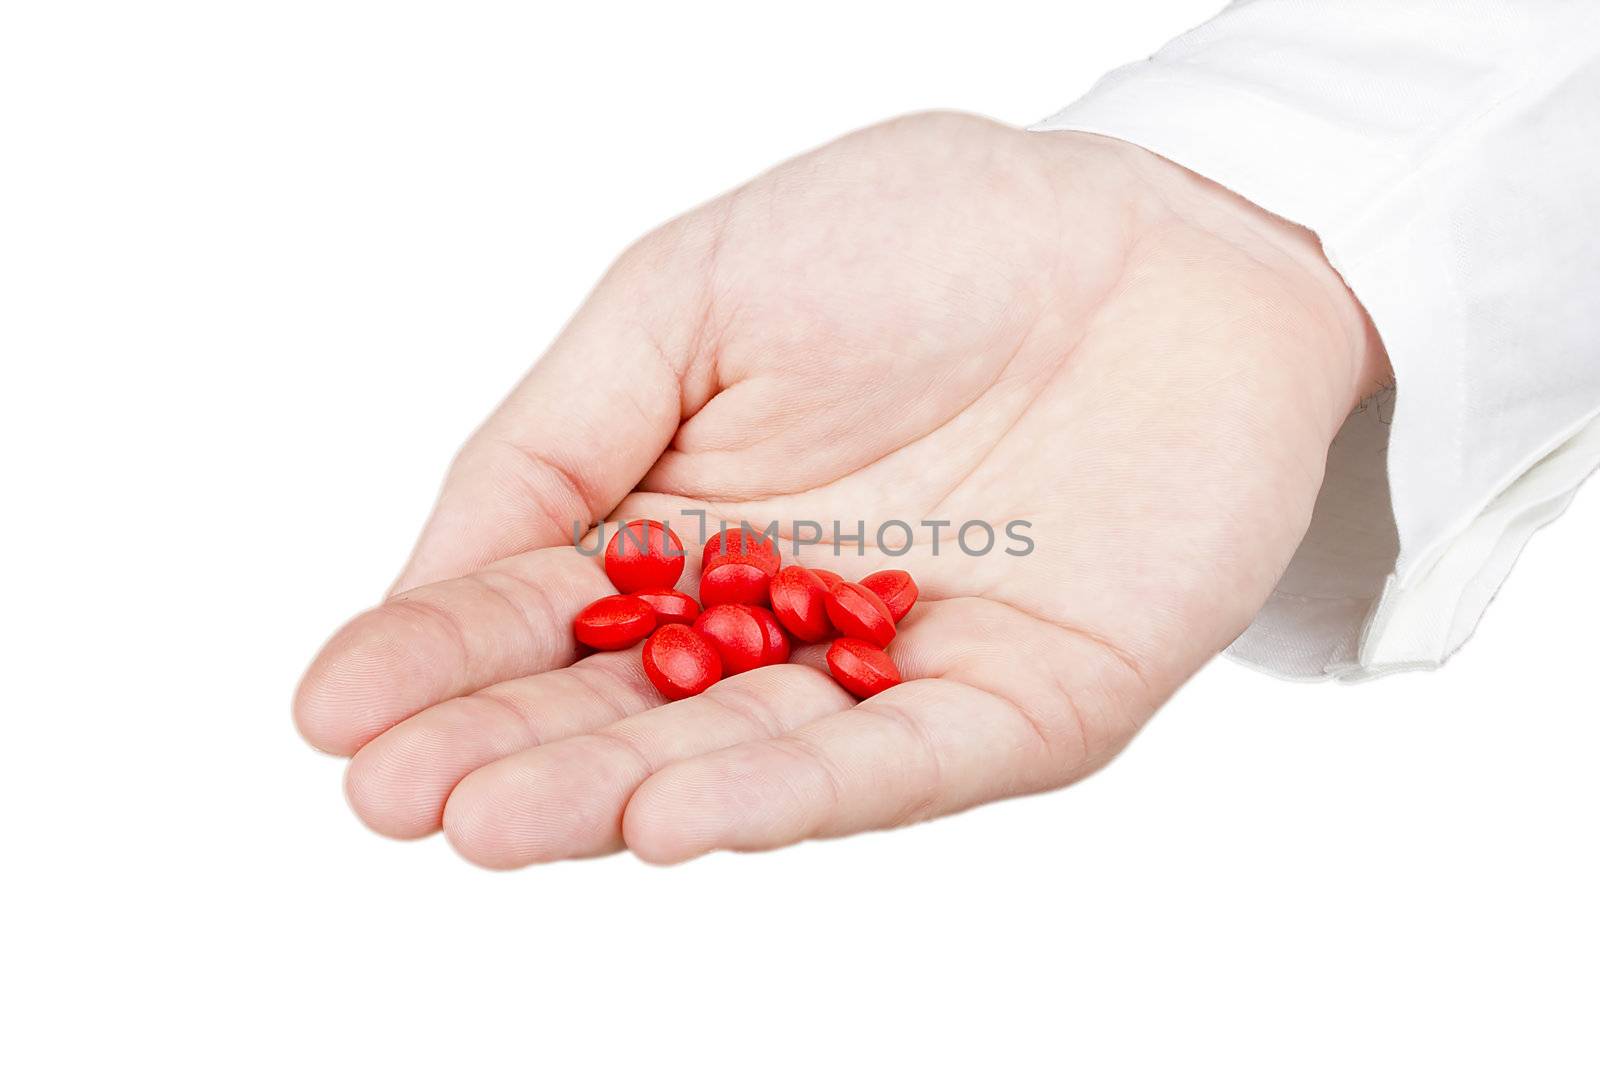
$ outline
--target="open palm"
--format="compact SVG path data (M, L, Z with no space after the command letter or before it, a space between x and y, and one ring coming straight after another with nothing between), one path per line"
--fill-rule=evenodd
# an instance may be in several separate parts
M295 701L298 725L319 748L353 757L346 785L358 814L378 831L411 838L441 828L470 860L501 867L628 848L655 862L896 825L1079 779L1112 757L1174 689L1245 627L1273 586L1307 526L1331 438L1382 362L1363 315L1308 235L1153 155L1092 135L1027 134L968 117L914 116L859 133L785 165L648 236L621 259L555 345L463 450L395 595L341 629L313 663ZM665 704L643 675L637 649L578 657L569 625L580 606L611 591L598 560L575 549L572 532L608 518L657 517L692 535L686 509L797 535L796 521L822 528L824 545L784 543L785 557L857 576L889 566L911 570L924 593L890 650L906 683L858 704L817 667L817 653L729 678L697 697ZM979 520L998 532L991 550L980 526L958 544L959 527ZM1031 552L1003 531L1024 522ZM694 591L696 551L681 587Z

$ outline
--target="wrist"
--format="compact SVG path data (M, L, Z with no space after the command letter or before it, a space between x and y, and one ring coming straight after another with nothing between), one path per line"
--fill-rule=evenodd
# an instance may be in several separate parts
M1266 266L1320 324L1322 341L1285 356L1305 360L1307 372L1315 374L1329 400L1334 431L1355 406L1393 381L1385 347L1363 306L1328 259L1315 232L1271 213L1226 188L1155 153L1126 142L1091 134L1060 133L1049 136L1082 141L1070 150L1110 154L1116 165L1106 168L1116 181L1130 181L1148 195L1135 198L1137 221L1153 227L1175 216L1226 241Z
M1129 163L1140 171L1171 209L1182 211L1187 218L1226 237L1278 269L1279 275L1329 327L1331 343L1308 351L1324 374L1341 419L1361 401L1392 382L1392 373L1384 346L1364 307L1327 257L1315 232L1270 212L1234 192L1152 152L1119 142L1132 157Z

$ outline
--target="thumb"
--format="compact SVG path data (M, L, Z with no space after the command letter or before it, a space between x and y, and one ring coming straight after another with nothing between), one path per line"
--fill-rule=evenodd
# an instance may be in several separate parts
M391 593L471 573L494 561L529 550L572 542L574 523L582 531L601 519L635 486L669 444L681 420L686 375L694 360L695 324L703 322L709 257L688 233L692 226L682 221L643 240L619 259L548 351L464 447L452 465L435 508Z

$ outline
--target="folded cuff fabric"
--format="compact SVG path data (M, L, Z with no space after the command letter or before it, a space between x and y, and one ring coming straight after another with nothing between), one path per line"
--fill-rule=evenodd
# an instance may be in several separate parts
M1587 0L1245 0L1148 59L1108 74L1086 97L1033 128L1102 134L1145 147L1317 233L1330 260L1373 319L1395 370L1396 390L1354 411L1330 450L1328 471L1308 534L1269 602L1229 652L1247 663L1286 677L1355 679L1441 663L1468 638L1532 532L1559 515L1600 460L1600 5Z

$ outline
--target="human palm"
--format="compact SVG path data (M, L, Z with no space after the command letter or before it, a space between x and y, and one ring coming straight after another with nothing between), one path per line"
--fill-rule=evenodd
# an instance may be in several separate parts
M378 831L411 838L440 828L469 859L499 867L628 848L656 862L887 827L1073 781L1108 761L1182 681L1240 632L1263 602L1306 528L1331 436L1382 365L1371 329L1310 236L1143 150L1090 135L1022 133L977 119L945 115L908 118L861 132L787 164L652 234L626 253L545 357L463 450L395 595L341 629L312 665L296 699L297 722L319 748L353 757L346 784L356 811ZM906 683L858 704L820 670L818 652L726 679L699 696L667 704L644 678L637 649L578 657L569 622L582 605L611 591L597 559L574 548L573 533L606 518L658 517L693 536L689 512L781 530L785 557L857 576L890 566L912 571L923 593L890 649ZM682 584L693 591L696 550Z

